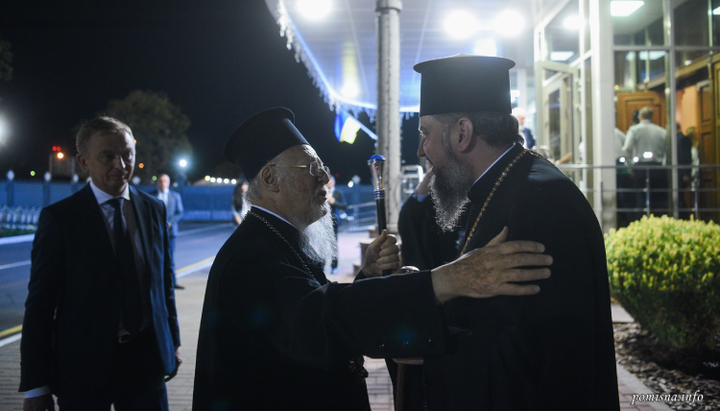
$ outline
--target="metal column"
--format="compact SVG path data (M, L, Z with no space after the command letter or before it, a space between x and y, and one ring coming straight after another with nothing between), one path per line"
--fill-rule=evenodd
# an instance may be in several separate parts
M402 179L401 170L399 95L400 73L400 31L399 14L402 8L402 0L376 0L377 24L377 78L378 90L377 97L376 132L378 136L377 153L387 158L386 170L387 192L386 199L388 231L392 233L397 233L397 225L400 208L401 183Z

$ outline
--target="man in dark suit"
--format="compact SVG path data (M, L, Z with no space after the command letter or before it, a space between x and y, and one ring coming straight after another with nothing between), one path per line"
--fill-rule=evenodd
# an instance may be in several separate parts
M21 381L19 390L26 393L25 410L54 410L52 394L57 396L60 410L109 410L112 403L116 410L168 410L164 376L174 374L181 361L178 349L180 342L172 279L165 211L160 201L129 186L135 160L135 145L130 127L117 120L101 116L85 123L77 134L78 163L91 176L91 182L77 193L42 210L33 246L31 271L21 346Z
M163 173L157 178L156 189L149 193L161 200L165 206L166 210L169 233L169 242L171 257L174 266L174 254L176 242L176 238L179 232L178 222L182 219L184 209L183 208L181 195L177 192L170 189L170 178L168 174ZM184 287L177 284L175 276L173 276L174 289L184 289Z
M359 280L351 284L329 283L323 272L324 257L308 245L318 240L325 243L333 236L325 186L328 181L328 171L314 150L294 126L294 114L285 108L275 108L257 114L238 127L225 145L225 158L239 165L250 183L246 197L253 207L218 253L209 275L200 330L193 400L193 410L322 410L370 411L362 364L362 354L377 357L407 357L444 352L446 332L436 305L461 295L478 298L501 294L525 295L537 292L538 287L507 283L548 277L547 269L516 269L524 265L549 265L549 256L534 254L542 249L537 243L493 244L449 265L420 273ZM399 267L398 248L394 238L383 232L369 247L361 270L365 277L380 276L383 270ZM319 220L324 238L309 235Z
M485 244L499 232L507 230L508 239L542 242L553 259L552 278L542 283L540 294L522 298L501 296L480 300L460 298L447 302L443 308L444 320L456 331L457 343L454 350L441 356L425 357L428 410L546 411L577 410L580 403L585 410L609 411L619 409L607 267L603 236L594 212L580 190L552 164L521 145L517 129L519 123L511 114L509 70L515 64L511 60L494 57L461 55L418 63L414 69L422 74L419 128L422 138L417 154L432 164L435 175L431 189L439 225L446 230L453 229L467 208L466 236L460 244L459 260Z

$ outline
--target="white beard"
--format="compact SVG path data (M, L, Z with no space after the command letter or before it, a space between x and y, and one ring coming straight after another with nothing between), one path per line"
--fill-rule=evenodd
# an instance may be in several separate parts
M317 221L306 228L301 234L300 246L303 252L315 263L324 265L327 260L331 260L337 257L337 240L335 236L331 214L328 212Z
M469 172L465 171L459 162L449 154L446 163L442 170L437 168L430 181L431 189L431 197L434 203L436 212L436 221L439 227L445 232L450 232L457 228L460 218L465 210L469 201L467 194L474 182Z

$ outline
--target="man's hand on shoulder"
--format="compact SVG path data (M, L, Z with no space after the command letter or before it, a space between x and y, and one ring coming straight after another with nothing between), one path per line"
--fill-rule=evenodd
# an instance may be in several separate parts
M536 285L522 285L513 283L547 279L550 275L550 270L546 268L525 269L520 267L535 266L548 266L552 264L552 259L549 255L541 254L545 249L542 244L529 241L515 241L505 242L508 232L507 227L484 247L469 252L452 262L432 270L432 281L437 300L442 303L457 297L487 298L499 295L509 295L518 296L535 294L540 291L540 287Z
M54 401L51 393L37 397L31 398L25 398L23 405L23 411L55 411Z

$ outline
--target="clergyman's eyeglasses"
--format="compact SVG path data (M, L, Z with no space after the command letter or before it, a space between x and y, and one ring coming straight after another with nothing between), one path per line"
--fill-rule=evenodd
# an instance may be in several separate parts
M322 177L321 172L324 172L329 178L330 174L329 167L326 166L317 161L314 161L309 164L303 165L277 164L268 164L271 166L283 167L302 168L307 169L312 176L317 177Z

